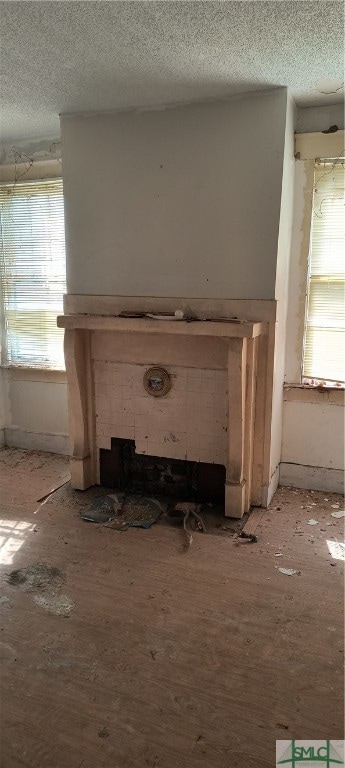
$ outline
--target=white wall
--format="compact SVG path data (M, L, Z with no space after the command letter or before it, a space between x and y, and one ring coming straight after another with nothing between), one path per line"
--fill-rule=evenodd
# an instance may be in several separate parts
M337 125L339 129L344 129L344 102L340 102L332 105L322 105L310 107L298 108L296 114L296 132L299 133L318 132L328 130L330 126Z
M66 383L62 382L49 381L47 376L47 381L22 380L12 379L9 389L9 404L12 426L19 427L25 430L61 434L68 434L68 424L66 404Z
M283 404L283 385L284 381L286 326L288 301L292 222L294 186L294 138L295 106L293 101L289 97L287 107L281 203L277 257L275 295L277 302L276 338L274 356L273 386L271 432L271 460L270 464L271 480L271 487L268 496L271 496L278 484L279 476L279 467L281 456Z
M304 402L284 400L282 462L280 466L280 484L285 485L344 493L344 405L324 402Z
M183 296L213 298L240 298L273 299L275 295L275 278L284 150L287 93L285 88L222 102L214 102L154 111L62 118L63 166L67 255L67 285L69 293L91 294Z
M329 468L335 470L344 470L344 407L336 404L316 403L285 401L284 414L284 439L282 451L282 462L318 467Z
M40 379L35 381L33 377L25 379L25 370L19 379L15 378L16 373L8 372L8 402L5 433L6 445L24 447L64 453L68 453L68 437L67 386L65 382L54 381L54 374L47 373L44 381L40 371Z

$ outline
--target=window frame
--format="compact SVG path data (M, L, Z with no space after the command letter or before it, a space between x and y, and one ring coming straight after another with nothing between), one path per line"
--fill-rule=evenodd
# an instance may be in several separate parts
M25 181L43 181L63 179L61 157L39 159L29 158L27 155L18 153L20 158L19 162L15 163L0 165L0 184L11 183L15 184L16 180ZM1 362L2 358L0 354L0 369L9 370L11 377L18 378L22 374L22 378L38 381L56 381L57 377L60 382L67 381L66 373L65 369L51 369L42 367L16 366ZM0 350L6 345L4 321L4 305L1 293L1 283L0 286L0 315L1 323Z
M314 179L315 163L320 159L335 160L341 157L345 159L345 133L342 129L333 134L314 133L300 134L295 134L295 175L294 204L288 296L287 330L286 341L285 388L305 389L315 393L315 402L320 389L325 392L339 391L339 395L343 396L344 391L343 387L335 386L321 386L317 383L303 383L303 362L305 331L305 324L309 284L309 270L310 236L312 223Z
M344 160L339 158L333 159L324 158L315 160L314 167L313 192L311 226L309 240L308 266L307 283L307 294L306 298L303 349L302 364L302 383L308 386L323 386L327 388L332 388L345 389L345 380L340 380L336 384L336 379L328 378L322 378L315 376L309 376L304 372L305 366L306 347L308 343L308 331L309 309L311 301L312 285L314 282L314 291L317 282L322 283L327 276L327 284L334 287L340 283L343 291L345 286L343 278L337 273L325 272L321 274L317 272L313 273L312 266L313 234L313 229L316 224L315 218L320 218L315 208L315 191L318 187L317 177L321 175L321 180L324 175L330 176L335 166L341 167L341 173L344 174Z

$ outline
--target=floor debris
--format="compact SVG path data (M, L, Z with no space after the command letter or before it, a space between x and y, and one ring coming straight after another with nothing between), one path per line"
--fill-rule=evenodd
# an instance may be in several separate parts
M298 570L290 568L278 568L279 572L283 573L282 574L290 576L295 575L300 573Z
M328 541L327 543L331 555L334 559L342 561L345 561L345 544L344 542L334 541Z
M70 472L67 472L55 483L44 492L40 497L35 500L38 502L42 502L49 498L53 493L60 488L70 482L71 478Z
M57 568L44 563L38 563L27 567L11 571L6 578L9 585L19 588L28 593L33 593L33 601L48 612L63 617L68 617L74 605L73 601L66 595L61 595L60 591L65 580L64 576L61 571Z
M42 595L36 594L33 598L34 602L38 605L43 608L49 613L59 616L65 617L69 617L71 611L74 607L73 601L66 595L48 595L50 594Z
M178 502L169 516L174 520L173 524L177 524L176 522L179 516L187 538L187 542L186 544L188 550L192 544L193 538L192 531L198 531L206 534L206 527L200 513L200 506L192 502Z
M240 534L240 539L238 540L247 541L253 543L257 543L258 540L256 534L252 533L247 533L243 530Z
M27 592L44 592L59 589L62 585L64 581L64 576L58 568L42 563L38 563L21 569L13 570L7 575L6 579L9 585L21 587Z
M233 537L235 541L235 545L238 546L241 544L250 543L257 543L258 540L256 535L254 533L248 534L243 533L243 531L238 534L235 534Z
M9 598L6 596L1 596L0 599L0 606L5 604L9 604L10 602Z
M124 493L120 493L116 494L108 494L105 496L99 496L91 503L90 507L81 511L80 515L83 520L100 524L106 523L115 518L119 511L121 510L125 495Z
M252 541L256 543L257 541L256 531L264 516L268 510L261 508L256 508L258 509L253 509L246 523L241 532L241 537L248 537Z
M339 510L339 511L332 512L331 515L333 517L339 519L343 517L345 517L345 511L343 511Z
M67 456L58 456L54 454L11 448L0 449L0 472L2 479L9 471L11 475L11 485L6 491L6 497L10 492L11 503L18 501L22 496L22 489L23 475L26 479L25 503L35 503L54 487L60 484L62 477L66 478L69 473L69 461ZM3 493L1 501L3 502Z
M318 521L312 518L307 521L308 526L309 525L317 525L318 523Z
M119 493L110 494L96 498L89 509L81 511L80 515L83 520L96 523L103 524L107 527L122 531L126 530L130 527L138 527L147 529L157 521L166 508L164 504L157 499L149 498L142 496L123 493Z

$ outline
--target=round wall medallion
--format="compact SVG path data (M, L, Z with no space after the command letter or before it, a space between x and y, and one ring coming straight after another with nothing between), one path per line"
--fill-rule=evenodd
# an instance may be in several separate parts
M170 375L165 369L158 367L150 367L145 373L143 379L144 388L149 395L156 397L161 397L167 394L171 388L172 384Z

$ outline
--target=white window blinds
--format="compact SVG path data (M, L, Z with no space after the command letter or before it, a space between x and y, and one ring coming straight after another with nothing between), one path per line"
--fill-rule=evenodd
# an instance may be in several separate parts
M56 317L63 309L62 299L65 288L66 270L65 253L63 198L62 179L21 183L0 185L1 260L1 274L5 335L5 358L2 362L7 365L39 368L64 369L63 346L63 332L56 327Z
M322 162L316 166L315 175L309 271L309 281L303 371L304 378L332 384L343 383L345 379L345 364L344 360L345 342L344 322L345 318L344 288L345 270L345 228L344 165L339 162Z

